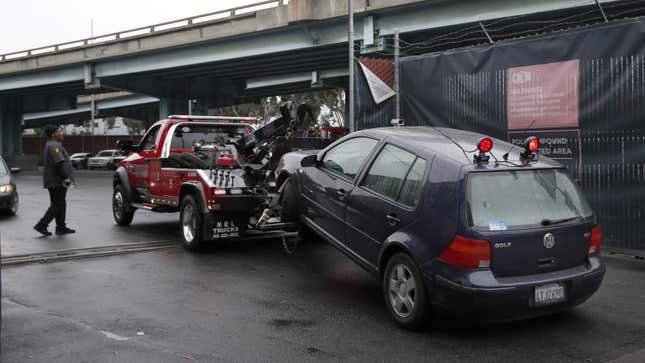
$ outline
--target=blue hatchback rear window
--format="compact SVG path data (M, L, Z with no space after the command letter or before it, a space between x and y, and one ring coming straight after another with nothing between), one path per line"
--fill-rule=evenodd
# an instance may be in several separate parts
M591 217L592 211L584 197L575 184L563 170L553 169L544 170L529 170L494 172L482 172L472 173L468 176L467 187L467 208L469 224L479 229L494 230L500 230L537 227Z

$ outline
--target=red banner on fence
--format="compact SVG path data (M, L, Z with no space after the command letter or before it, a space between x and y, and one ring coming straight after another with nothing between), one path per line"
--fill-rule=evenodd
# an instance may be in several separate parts
M507 96L507 107L508 129L547 128L570 128L579 126L578 113L579 101L578 97L579 59L569 61L510 68L508 70L507 85L508 89Z

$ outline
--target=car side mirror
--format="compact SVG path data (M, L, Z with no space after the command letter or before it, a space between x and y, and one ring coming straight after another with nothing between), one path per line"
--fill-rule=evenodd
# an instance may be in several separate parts
M301 160L301 166L304 167L313 167L318 166L319 162L316 154L313 155L309 155L305 157Z
M18 167L11 167L10 170L12 174L19 173L20 173L21 169Z

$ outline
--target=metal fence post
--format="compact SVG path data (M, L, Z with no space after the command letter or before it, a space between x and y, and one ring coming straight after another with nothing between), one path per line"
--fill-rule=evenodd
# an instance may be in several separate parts
M399 55L400 57L399 48L399 31L395 29L394 36L394 80L395 102L395 119L400 120L400 92L399 75L400 77L399 68Z

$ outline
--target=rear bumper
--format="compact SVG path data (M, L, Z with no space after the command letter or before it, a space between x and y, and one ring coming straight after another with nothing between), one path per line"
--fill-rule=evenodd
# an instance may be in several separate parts
M244 237L250 217L258 213L254 208L262 208L263 200L254 196L248 195L233 196L219 197L208 206L210 213L205 214L203 235L205 239L216 240L225 240L238 239Z
M484 321L499 321L525 319L553 313L571 308L584 302L598 290L605 273L605 266L599 255L589 258L589 265L543 274L510 278L495 278L489 270L472 271L462 276L456 281L438 273L425 276L433 304L441 308L475 320ZM534 299L536 286L551 283L560 283L564 284L566 300L562 302L543 306L536 306Z

